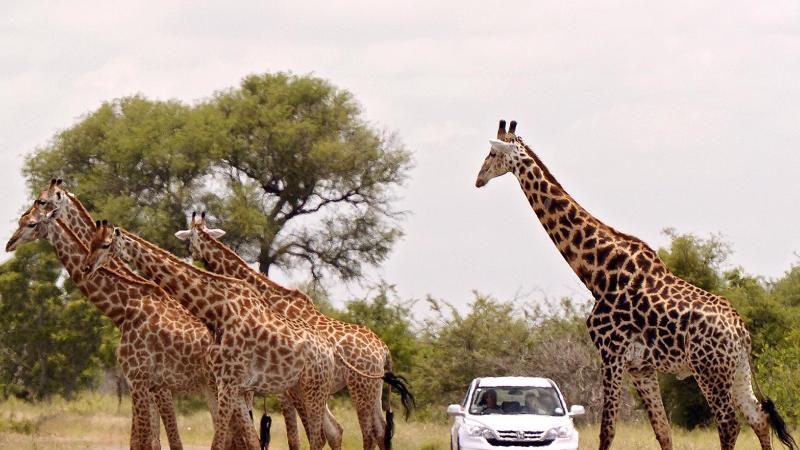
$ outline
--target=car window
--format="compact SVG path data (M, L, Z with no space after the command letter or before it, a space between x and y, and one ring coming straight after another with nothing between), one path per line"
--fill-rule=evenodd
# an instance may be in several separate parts
M483 386L475 389L470 402L469 413L475 415L502 414L526 414L556 416L562 416L566 413L564 407L555 389L551 387L489 387Z

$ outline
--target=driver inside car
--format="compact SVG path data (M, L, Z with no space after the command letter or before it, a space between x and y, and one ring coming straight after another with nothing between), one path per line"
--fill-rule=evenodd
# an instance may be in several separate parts
M482 414L501 413L504 411L500 408L497 403L497 394L495 390L489 389L483 394L481 402L485 405L481 412Z

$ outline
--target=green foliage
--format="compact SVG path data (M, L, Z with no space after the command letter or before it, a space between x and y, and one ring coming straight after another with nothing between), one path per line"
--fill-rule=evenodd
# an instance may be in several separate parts
M800 265L795 265L790 270L785 273L783 277L774 283L773 292L781 304L792 307L800 307Z
M658 249L658 255L674 273L690 283L707 291L714 292L721 287L720 265L725 262L731 253L730 246L719 236L712 235L707 239L703 239L690 234L679 234L673 229L664 229L664 233L671 238L670 248L666 249Z
M75 125L57 134L49 145L36 151L27 158L23 171L32 193L36 194L46 186L48 180L57 175L63 176L87 208L98 218L106 218L115 223L137 231L170 251L185 252L185 247L171 235L186 224L185 209L192 204L194 189L204 181L204 175L209 171L210 149L214 148L212 131L205 115L196 114L192 109L178 102L150 101L138 95L106 102Z
M4 326L0 334L0 387L3 395L16 395L24 398L39 399L59 394L69 397L77 390L91 384L98 374L98 350L103 339L104 322L97 310L76 292L65 289L61 265L49 245L42 241L21 246L16 252L13 258L0 265L0 316L4 318Z
M414 358L418 349L417 340L412 328L410 308L397 302L394 287L381 282L376 288L377 292L370 298L358 299L350 301L345 305L344 311L333 312L334 316L344 321L363 325L374 331L388 346L392 355L393 371L399 374L408 373L414 362Z
M368 125L351 94L315 77L279 73L247 76L239 87L222 91L203 103L191 106L175 101L154 101L138 96L110 100L71 127L57 134L50 144L29 155L23 171L32 192L38 193L54 175L61 175L93 214L132 230L172 252L186 256L186 246L172 236L174 232L185 227L187 212L203 204L228 232L226 239L249 261L258 263L261 271L268 274L270 267L306 266L317 281L327 274L346 279L361 278L363 266L382 262L401 233L397 221L403 214L393 208L394 189L403 183L410 165L410 156L392 135L386 135Z
M516 303L498 301L488 296L476 293L467 313L463 315L445 302L429 298L428 302L436 316L426 321L419 338L421 347L413 374L415 393L421 405L435 408L432 415L442 419L445 404L460 402L470 381L476 377L513 375L549 377L559 384L569 403L586 405L590 419L596 419L601 409L602 399L602 379L601 362L584 326L586 311L564 299L559 305L531 306L525 307ZM632 400L626 395L620 413L627 417L631 412Z
M800 420L800 387L797 382L800 377L800 330L794 329L783 339L783 345L774 347L765 347L756 361L758 379L765 394L774 400L780 411L788 421L797 424Z

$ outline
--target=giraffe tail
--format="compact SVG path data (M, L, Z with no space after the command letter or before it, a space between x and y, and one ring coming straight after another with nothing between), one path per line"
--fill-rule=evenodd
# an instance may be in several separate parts
M394 414L391 407L391 396L392 388L395 388L401 396L401 401L403 405L405 419L408 420L411 411L415 406L415 400L413 395L408 388L407 382L404 377L396 375L392 371L388 371L384 374L383 379L388 385L387 391L388 405L386 412L386 424L384 432L384 449L391 450L392 446L392 439L394 431Z
M384 446L385 450L391 450L392 446L392 439L394 431L394 414L391 408L390 404L386 411L385 416L386 420L386 424L384 432ZM391 392L391 388L389 388L389 395Z
M390 387L389 392L391 392L391 388L394 388L400 395L404 410L404 416L407 421L411 412L416 406L415 399L412 393L410 392L407 381L405 377L397 375L390 371L384 374L383 379Z
M784 420L777 411L773 401L768 398L764 398L761 402L762 407L768 416L770 425L780 441L788 448L792 450L797 450L798 446L796 442L789 432L786 424Z
M769 424L779 439L785 446L791 450L798 450L798 445L792 436L789 432L785 421L778 412L773 401L764 395L757 381L755 366L751 356L748 361L752 375L753 382L755 386L757 396L764 411L768 416Z

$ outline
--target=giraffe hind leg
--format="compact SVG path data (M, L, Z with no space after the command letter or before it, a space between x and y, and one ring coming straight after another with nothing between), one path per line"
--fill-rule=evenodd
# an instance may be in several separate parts
M383 440L385 423L383 421L381 407L381 394L382 380L374 380L366 379L350 374L347 381L348 390L350 393L353 404L356 410L362 434L363 448L366 450L372 450L377 446L383 450L384 444Z
M603 391L604 395L600 434L600 439L599 450L608 450L611 446L615 433L616 417L619 410L619 404L621 396L621 387L623 375L623 365L620 358L606 356L603 369Z
M734 402L737 408L742 414L755 433L763 450L771 450L771 444L769 418L767 414L763 409L761 404L754 394L752 387L751 372L748 359L742 358L738 364L733 383L732 392Z
M719 434L720 442L722 450L733 450L740 430L740 425L736 416L736 411L732 394L732 378L719 375L715 376L701 375L696 378L699 386L704 395L715 418Z
M156 404L168 438L170 450L182 450L183 448L178 429L172 394L170 390L164 388L153 391L153 397Z

